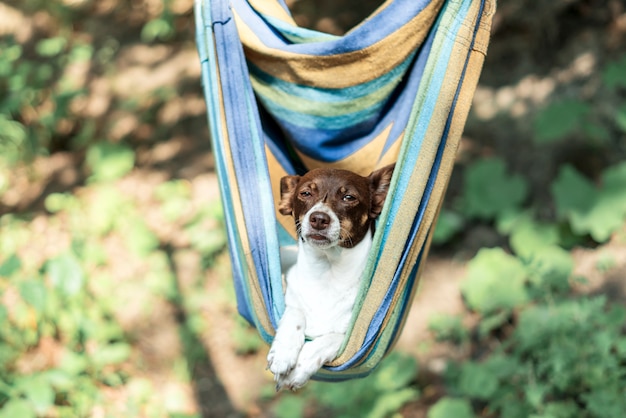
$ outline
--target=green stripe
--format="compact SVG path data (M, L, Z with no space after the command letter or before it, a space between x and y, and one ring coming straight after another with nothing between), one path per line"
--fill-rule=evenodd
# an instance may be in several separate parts
M315 116L326 117L331 117L345 115L362 111L380 104L386 100L401 80L399 76L374 92L367 94L356 99L342 101L324 102L309 100L304 97L296 96L290 94L284 91L275 89L272 85L260 80L256 78L251 79L253 87L258 95L265 101L271 102L274 106L272 107L284 108L294 112Z

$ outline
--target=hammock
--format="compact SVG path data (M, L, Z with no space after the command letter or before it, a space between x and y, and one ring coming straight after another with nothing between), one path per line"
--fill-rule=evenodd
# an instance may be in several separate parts
M404 323L430 243L430 239L450 175L461 134L486 53L495 0L387 0L370 17L342 37L297 27L282 0L195 0L197 39L209 124L227 230L238 310L270 344L284 308L281 251L297 244L293 220L277 213L280 177L289 174L301 174L315 167L346 168L363 175L396 160L396 167L383 213L379 217L373 245L349 330L340 356L313 376L319 380L341 380L368 375L392 347Z

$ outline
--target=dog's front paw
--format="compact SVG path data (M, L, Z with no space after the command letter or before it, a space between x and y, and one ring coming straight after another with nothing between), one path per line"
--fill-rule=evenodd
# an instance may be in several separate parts
M299 309L288 306L284 313L267 357L267 367L275 376L277 382L280 376L287 375L295 366L302 347L304 343L304 336L305 322L303 314Z
M284 387L292 390L296 390L304 386L313 375L326 363L334 359L338 353L343 341L344 334L326 334L304 344L300 352L295 365L288 375L283 375L277 380L277 389Z
M286 375L292 371L296 364L300 350L301 344L291 342L282 340L275 340L271 347L267 357L268 368L275 376L275 380L278 380L278 377L282 375Z
M305 343L298 357L295 365L287 375L283 375L278 379L276 379L277 385L277 389L284 388L292 390L297 390L306 384L313 374L314 374L322 367L326 360L320 352L316 344L309 343Z

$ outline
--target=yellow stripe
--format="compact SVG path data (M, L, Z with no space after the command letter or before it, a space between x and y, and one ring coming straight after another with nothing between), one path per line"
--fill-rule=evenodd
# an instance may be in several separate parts
M266 145L265 149L267 161L268 161L269 175L272 188L272 194L274 198L276 219L285 230L296 240L296 233L294 221L292 217L283 215L278 211L278 203L280 200L280 179L288 174L280 164L270 150Z
M233 10L241 41L244 46L246 57L264 72L288 82L324 88L343 88L371 81L387 73L400 64L415 50L415 46L423 42L434 22L444 0L434 0L422 12L400 29L374 44L361 50L331 56L299 55L267 47Z

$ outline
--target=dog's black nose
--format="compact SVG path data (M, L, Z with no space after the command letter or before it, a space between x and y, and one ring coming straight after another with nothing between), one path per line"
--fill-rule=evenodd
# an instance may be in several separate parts
M330 222L330 218L329 215L323 212L316 211L310 214L309 221L311 227L317 230L323 230L327 228Z

